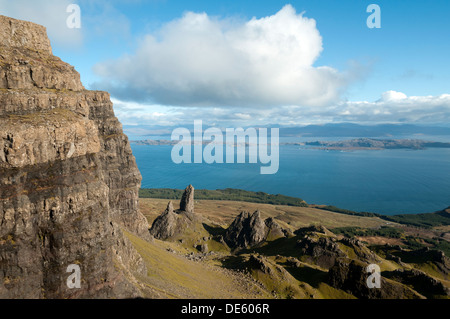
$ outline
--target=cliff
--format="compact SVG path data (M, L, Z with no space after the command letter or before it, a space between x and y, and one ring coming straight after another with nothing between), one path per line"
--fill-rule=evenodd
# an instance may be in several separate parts
M132 272L147 273L143 261L123 234L122 229L148 239L148 222L138 209L138 191L141 180L128 140L115 116L109 93L85 90L78 74L73 67L54 56L44 27L31 23L0 16L0 298L48 298L133 297L141 295ZM70 264L78 264L81 270L81 288L69 288L65 282L71 273L65 272Z

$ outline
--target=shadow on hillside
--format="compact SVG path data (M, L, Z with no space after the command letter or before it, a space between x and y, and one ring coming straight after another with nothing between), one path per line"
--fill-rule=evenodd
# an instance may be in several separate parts
M204 228L210 235L215 236L224 235L226 230L226 229L222 228L224 227L218 226L216 227L208 225L204 223L202 224Z
M244 261L244 257L236 255L232 255L226 257L221 260L222 266L224 268L230 269L233 270L242 270L246 268L246 262Z
M309 283L312 287L317 289L319 286L319 284L327 281L328 273L324 271L312 268L307 266L299 267L293 266L288 263L282 263L283 267L296 279L301 282Z
M425 276L428 275L420 276L412 276L410 277L406 276L402 279L402 274L394 271L383 271L383 277L402 283L411 287L416 291L423 295L427 298L431 298L432 299L438 297L436 296L441 296L445 298L446 292L442 285L436 284L431 280L427 280Z
M293 237L285 238L280 238L272 241L266 242L261 246L243 250L239 253L257 253L268 256L275 256L279 255L289 257L300 257L300 252L297 248L297 244L298 236Z
M403 262L407 263L411 263L420 264L425 263L429 261L433 261L433 258L428 254L422 250L413 250L411 251L394 251L392 254L398 257L400 257Z

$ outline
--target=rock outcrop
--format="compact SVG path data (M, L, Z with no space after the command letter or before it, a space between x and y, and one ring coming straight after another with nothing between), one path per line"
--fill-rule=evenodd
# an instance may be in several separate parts
M180 239L188 231L194 231L197 227L203 228L201 216L194 213L194 189L191 184L185 189L180 202L180 209L174 211L172 201L169 202L165 211L155 219L150 230L150 234L156 238L161 240L174 239Z
M170 201L165 211L159 216L154 221L150 230L150 234L154 236L155 238L164 240L169 238L175 235L175 233L177 226L177 216L173 209L172 201Z
M224 236L224 240L228 246L234 249L253 247L267 240L272 240L287 236L287 231L283 229L271 218L263 220L259 211L256 211L252 214L245 212L241 212L234 220L227 230Z
M180 203L180 210L189 213L194 213L194 187L190 184L185 190L182 196Z
M355 260L351 260L344 258L339 258L334 265L329 271L328 276L328 283L333 287L344 291L362 299L422 299L425 297L410 288L400 283L387 279L382 276L380 278L380 288L375 287L371 288L367 285L367 280L370 275L371 274L366 271L368 264Z
M122 229L145 237L149 236L147 220L138 210L138 191L141 180L130 145L114 112L108 93L85 90L75 69L54 56L44 27L31 23L0 16L0 278L0 298L51 298L132 297L140 294L130 270L145 273L144 263L123 234ZM67 268L71 264L78 264L81 270L81 288L70 289L66 284Z
M324 268L328 269L332 267L335 263L337 259L343 257L347 257L347 254L342 250L337 241L335 237L323 237L307 234L297 241L297 246L305 259Z
M48 55L52 55L52 51L49 39L48 39L45 27L30 22L9 18L1 15L0 20L0 46L12 48L23 48L46 53Z
M381 261L380 257L379 257L367 247L364 243L359 240L355 238L342 238L342 239L338 241L345 246L346 246L345 250L347 250L351 249L352 255L354 255L354 258L367 263L378 263Z
M407 261L414 262L422 262L425 260L434 264L440 272L447 276L450 274L450 258L445 255L445 253L439 250L431 249L429 247L425 247L420 249L406 252L404 252L400 255Z
M303 259L327 269L331 268L335 263L337 259L345 257L347 258L351 257L355 259L369 263L375 263L380 261L380 258L376 255L359 240L346 238L338 239L336 235L335 235L323 226L316 226L312 226L299 229L294 232L298 237L297 246L303 256Z
M409 286L414 287L412 288L428 298L435 298L438 296L450 296L450 289L444 286L444 284L436 279L431 277L422 271L415 269L403 270L405 269L397 269L397 270L390 272L384 274L386 277L402 283Z

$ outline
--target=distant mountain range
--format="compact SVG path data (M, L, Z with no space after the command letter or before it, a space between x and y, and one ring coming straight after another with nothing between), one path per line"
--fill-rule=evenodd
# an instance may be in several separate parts
M434 142L415 139L382 139L384 140L378 139L360 138L356 139L341 141L324 141L306 142L305 145L312 146L322 149L344 150L363 149L416 149L416 150L428 148L450 148L450 143Z
M319 149L332 150L346 150L369 149L373 150L392 149L412 149L419 150L429 148L450 148L450 143L437 142L414 139L381 139L360 138L341 141L322 141L304 142L284 143L280 143L280 145L305 145L314 147ZM147 140L132 141L131 144L142 145L174 145L180 142L179 141L165 140L156 139L156 140L147 139ZM202 141L203 145L211 143L208 141ZM249 145L247 142L245 145Z

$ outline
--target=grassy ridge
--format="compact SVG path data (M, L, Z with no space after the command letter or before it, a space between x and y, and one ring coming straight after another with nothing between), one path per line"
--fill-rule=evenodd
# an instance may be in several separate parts
M403 232L396 228L383 226L379 229L375 229L356 227L339 227L330 230L337 235L343 235L347 237L352 238L356 236L380 236L390 238L402 238Z
M367 217L378 217L382 218L383 216L384 215L368 212L357 212L345 209L343 209L333 206L327 205L329 206L317 206L317 208L324 210L349 215Z
M244 190L227 188L222 190L195 190L195 198L202 200L224 200L239 201L268 204L277 205L284 205L300 207L308 207L307 203L301 199L278 194L276 195L269 194L262 192L253 192ZM140 189L139 193L139 197L144 198L158 198L179 200L183 194L183 190L162 188L164 189Z
M390 216L382 216L383 219L394 222L418 227L430 228L431 227L450 225L450 214L448 211L450 207L445 210L438 212L433 213L415 214L405 214Z
M370 217L377 217L389 221L411 226L427 228L450 225L450 213L444 210L439 212L418 214L402 214L389 216L375 213L365 212L356 212L344 209L339 208L334 206L318 206L317 208L343 214L359 216Z

